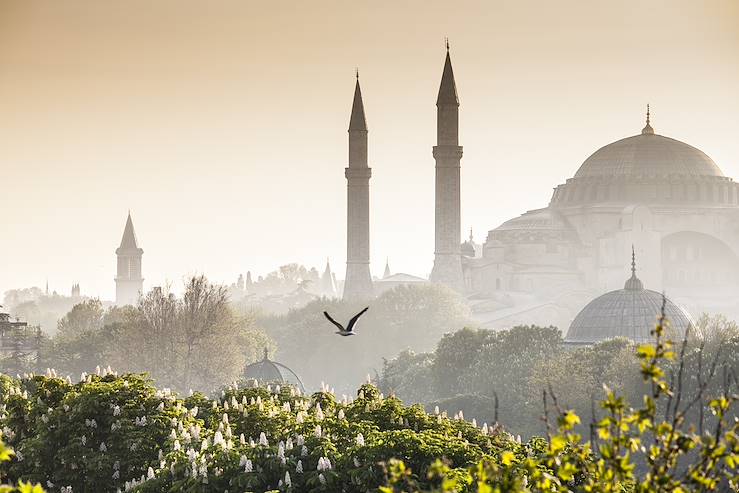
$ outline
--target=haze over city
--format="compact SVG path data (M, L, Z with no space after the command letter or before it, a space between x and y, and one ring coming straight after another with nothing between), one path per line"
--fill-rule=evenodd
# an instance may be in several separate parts
M650 102L655 130L703 149L728 176L739 177L739 97L739 64L726 62L739 51L739 4L733 1L573 2L334 2L286 3L163 1L110 2L1 0L0 7L0 157L3 185L0 202L5 240L0 247L0 290L37 285L65 292L78 281L86 295L114 298L115 253L129 209L145 256L145 288L172 281L178 290L185 275L203 272L216 282L234 282L239 273L264 274L289 261L322 268L327 256L341 278L346 257L346 137L356 66L360 75L369 133L372 274L380 276L387 257L393 269L425 277L431 272L434 250L434 159L436 99L444 56L444 38L449 37L460 102L460 145L464 146L461 177L463 238L471 227L477 242L505 220L548 203L553 187L569 178L592 152L609 142L638 133L644 124L645 105Z

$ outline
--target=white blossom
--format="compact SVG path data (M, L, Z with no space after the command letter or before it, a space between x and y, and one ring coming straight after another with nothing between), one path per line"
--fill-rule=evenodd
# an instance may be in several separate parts
M264 432L261 432L260 435L259 440L259 444L262 446L268 446L268 442L266 436Z
M320 457L318 462L317 469L319 472L329 470L333 468L329 459L325 457Z
M321 438L322 434L322 430L320 425L316 425L315 429L314 430L314 436L317 438Z
M221 432L220 431L216 431L214 435L213 442L213 446L219 445L223 448L226 448L226 443Z
M303 473L303 469L302 460L298 460L297 464L296 465L296 473L301 474Z
M326 479L322 473L320 473L318 477L321 484L324 485L326 484Z
M253 467L252 462L251 460L247 459L245 463L244 470L247 473L249 473L253 471Z
M147 471L147 479L153 479L155 476L154 471L152 467L149 467Z
M101 442L100 447L99 445L99 450L104 453L107 452L107 447L105 443L106 442Z
M284 483L287 488L291 487L291 478L288 470L285 473Z
M357 445L358 446L363 446L365 445L365 441L363 436L362 433L358 433L355 440Z

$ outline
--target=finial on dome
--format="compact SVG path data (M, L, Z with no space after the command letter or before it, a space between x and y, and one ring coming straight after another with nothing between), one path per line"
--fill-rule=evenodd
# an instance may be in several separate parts
M634 276L636 275L636 271L635 252L634 246L632 243L632 263L631 261L632 276Z
M650 106L651 105L647 104L646 123L645 127L643 128L641 133L644 135L647 134L651 135L654 134L654 130L650 123Z
M355 75L357 82L359 79L359 72L358 67L355 67Z
M471 227L470 230L469 240L472 244L473 240L473 230Z
M450 48L449 39L448 37L445 37L445 41L446 51L449 52Z
M268 360L268 355L269 351L267 347L265 347L264 350L264 360Z
M625 284L624 289L629 290L643 290L643 284L640 279L637 278L636 274L636 270L635 251L633 243L632 245L631 277L627 280Z

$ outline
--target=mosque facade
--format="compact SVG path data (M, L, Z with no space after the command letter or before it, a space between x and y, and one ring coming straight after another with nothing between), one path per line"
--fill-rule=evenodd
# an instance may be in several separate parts
M489 231L480 254L462 256L466 294L479 300L474 309L485 325L497 325L503 322L541 322L545 319L566 327L577 309L594 296L617 289L623 283L625 259L633 245L641 261L640 278L655 291L663 292L694 313L712 311L733 314L737 311L734 296L737 292L739 229L739 187L710 157L695 147L654 132L648 108L646 124L639 133L604 146L585 160L573 177L555 188L548 207L529 211Z

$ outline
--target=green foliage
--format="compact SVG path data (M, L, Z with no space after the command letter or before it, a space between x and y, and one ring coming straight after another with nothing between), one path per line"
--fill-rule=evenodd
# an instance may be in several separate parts
M146 378L135 375L118 376L105 374L86 376L80 383L74 384L54 376L35 376L20 380L10 380L5 377L3 392L0 398L4 407L2 422L5 437L15 451L15 460L0 468L8 477L64 487L71 486L74 491L113 491L124 486L125 479L144 475L150 466L158 461L160 448L166 443L173 422L181 423L185 426L196 425L196 421L179 401L168 391L157 391Z
M544 407L548 431L550 411L554 413L557 428L544 445L529 442L535 448L522 457L512 450L503 452L498 461L486 457L464 471L450 468L441 461L423 472L429 480L437 478L438 484L430 488L423 486L405 461L389 461L389 481L381 490L386 493L401 492L474 492L480 493L524 491L537 492L640 492L736 491L738 486L739 446L739 422L727 419L728 412L739 396L728 391L739 383L728 379L718 397L709 399L702 393L686 406L680 406L681 387L666 379L663 366L676 360L681 369L675 379L683 377L686 340L680 350L680 357L676 356L672 342L664 340L668 321L662 318L654 331L655 343L639 346L637 350L642 380L650 387L640 407L630 408L624 399L608 387L605 398L600 404L605 416L592 424L592 440L585 441L576 431L581 419L573 411L561 408L555 394L550 391L544 392ZM684 426L686 412L694 403L709 408L716 418L712 429L704 433Z
M136 375L117 376L103 373L74 384L52 375L19 379L0 377L0 399L4 408L1 423L6 438L16 451L15 459L0 466L0 471L11 479L53 484L55 489L72 486L72 491L112 491L128 489L145 492L176 491L332 491L363 492L377 488L387 482L385 460L395 456L423 475L442 456L450 468L461 471L482 459L497 461L508 450L525 457L531 450L504 433L483 430L467 422L427 413L419 406L406 407L397 399L383 397L375 386L362 385L353 401L323 391L306 397L291 387L230 387L214 400L197 393L183 400L166 391L157 391L147 379ZM437 485L434 479L418 482L425 487Z
M43 488L38 484L34 484L27 482L20 481L17 487L6 485L0 485L0 493L44 493ZM13 450L6 446L4 442L0 439L0 464L10 461L14 455Z
M386 363L378 383L385 393L393 393L408 403L422 403L429 409L437 405L451 414L462 409L467 417L490 423L497 421L493 405L481 406L478 401L498 401L497 420L510 432L528 437L545 433L541 420L542 389L552 389L562 405L589 419L605 385L621 396L630 407L640 405L644 394L650 388L643 381L635 344L624 338L607 340L590 346L574 348L565 347L558 329L550 327L523 326L499 331L465 329L444 336L434 352L419 354L404 351ZM739 331L735 324L722 317L702 317L698 323L697 331L689 335L682 361L663 361L662 366L666 375L677 375L682 364L684 377L680 383L683 400L691 401L701 392L715 395L721 392L724 384L721 374L739 374ZM714 425L715 418L707 407L694 405L686 412L685 421L699 429ZM661 412L666 412L665 403L658 403ZM578 432L589 433L586 427L581 425ZM713 376L709 378L713 364Z
M103 310L98 300L90 300L77 305L59 322L59 334L43 346L39 360L39 368L55 368L64 374L78 375L84 371L90 371L98 365L115 367L126 372L147 372L160 385L187 392L191 389L211 391L222 384L239 378L246 363L257 359L265 347L272 347L273 343L256 327L253 319L238 316L231 310L225 288L209 283L204 276L188 279L182 298L178 298L165 289L155 288L140 299L138 305Z

